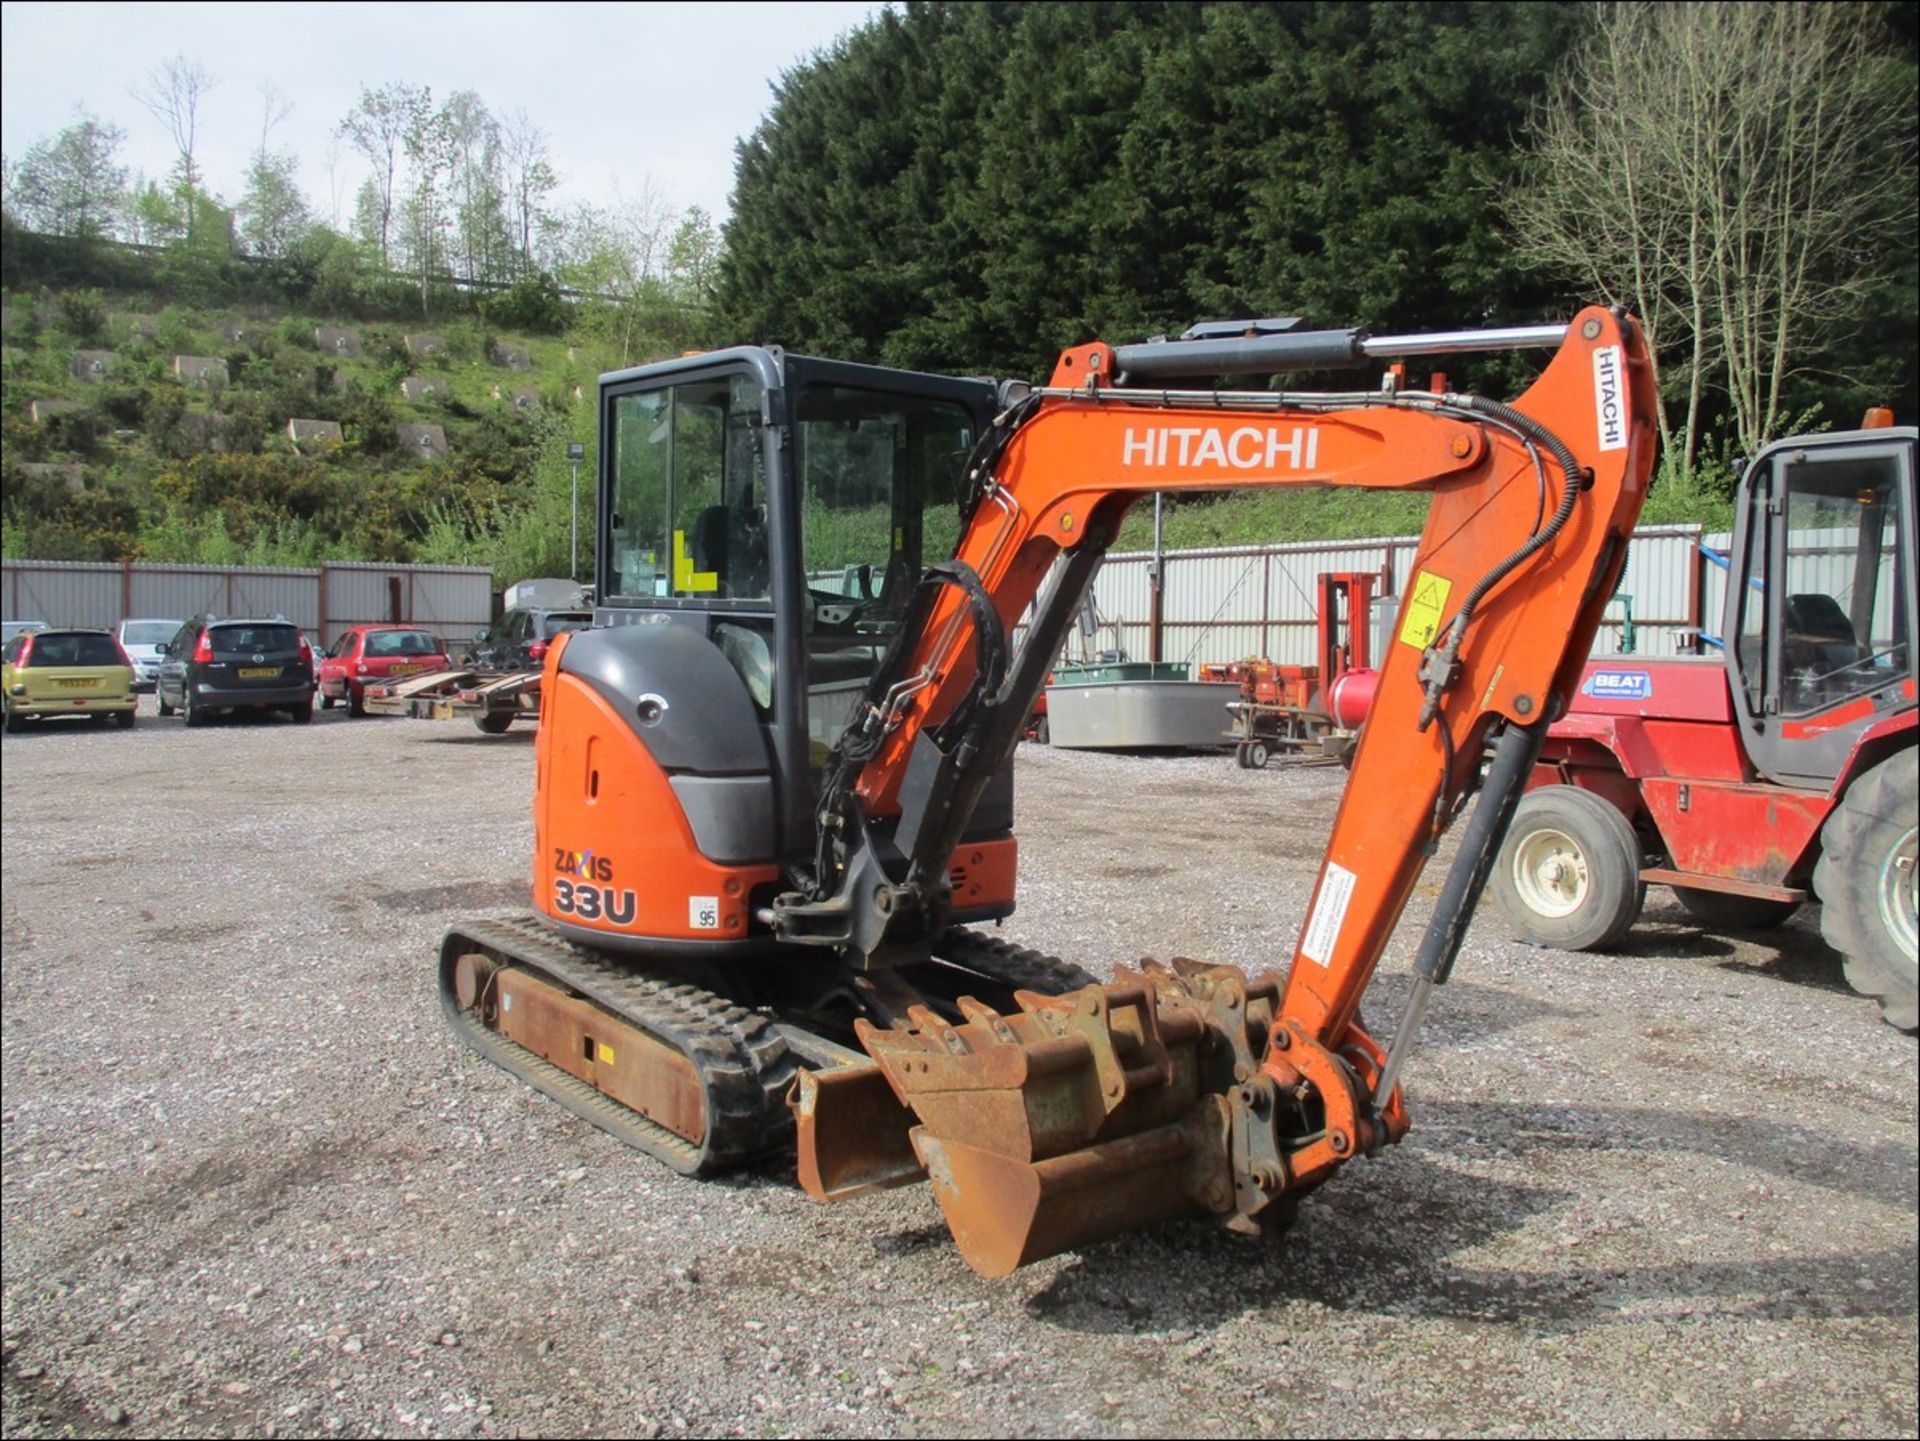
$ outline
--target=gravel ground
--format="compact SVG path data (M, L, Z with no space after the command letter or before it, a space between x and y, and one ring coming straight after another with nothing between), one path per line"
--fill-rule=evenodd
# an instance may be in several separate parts
M531 831L531 737L488 740L464 725L345 720L332 711L305 729L277 720L196 731L148 718L133 733L30 733L4 742L4 1433L9 1434L741 1435L1916 1434L1916 1048L1844 987L1809 918L1762 938L1705 935L1659 890L1627 953L1597 958L1525 949L1483 912L1407 1073L1414 1132L1312 1196L1288 1236L1247 1243L1198 1222L1165 1225L989 1283L958 1261L925 1188L824 1208L801 1195L779 1164L716 1182L688 1182L637 1156L455 1045L436 1010L430 962L450 916L523 909ZM1090 964L1183 953L1260 968L1291 945L1339 789L1339 770L1239 772L1227 758L1125 758L1022 749L1023 909L1006 933ZM1383 1031L1408 992L1411 924L1382 967L1368 1010Z

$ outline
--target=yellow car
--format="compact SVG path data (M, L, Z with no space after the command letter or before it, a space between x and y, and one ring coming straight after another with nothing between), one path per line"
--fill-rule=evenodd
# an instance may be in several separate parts
M130 661L112 635L104 630L49 629L13 637L0 652L0 702L6 732L18 733L30 717L86 716L101 724L111 716L124 729L135 724L134 671Z

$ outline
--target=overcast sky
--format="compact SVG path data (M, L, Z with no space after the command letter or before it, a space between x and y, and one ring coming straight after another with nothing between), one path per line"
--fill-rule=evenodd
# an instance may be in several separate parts
M261 85L270 80L295 107L272 141L299 154L303 188L319 219L345 224L366 167L344 147L331 178L326 157L334 128L355 102L360 89L397 81L429 86L437 102L455 90L474 89L497 116L523 109L548 133L563 200L605 201L637 192L649 176L678 209L697 204L721 219L732 187L735 141L752 130L771 104L771 84L786 70L885 7L875 0L846 3L599 4L0 3L0 146L11 160L72 122L79 106L127 131L121 162L158 179L175 158L165 132L131 95L156 65L177 53L201 62L220 81L204 103L201 155L209 185L229 203L237 201L262 118Z

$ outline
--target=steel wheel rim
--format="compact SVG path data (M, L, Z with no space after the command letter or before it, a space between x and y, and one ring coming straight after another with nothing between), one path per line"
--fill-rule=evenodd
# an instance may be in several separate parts
M1881 866L1876 891L1883 924L1895 941L1900 953L1910 957L1914 956L1920 927L1916 922L1916 911L1920 904L1920 841L1920 826L1908 830L1889 850Z
M1576 913L1586 901L1591 887L1590 869L1584 851L1567 833L1555 829L1545 828L1531 831L1516 848L1513 861L1513 882L1520 897L1534 913L1559 919Z

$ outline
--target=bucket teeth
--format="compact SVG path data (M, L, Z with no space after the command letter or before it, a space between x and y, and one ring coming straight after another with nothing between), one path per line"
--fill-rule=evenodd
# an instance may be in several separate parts
M1175 1215L1209 1213L1251 1231L1295 1201L1274 1119L1293 1102L1260 1073L1279 1006L1280 980L1270 972L1251 979L1236 968L1176 958L1117 967L1113 982L1057 994L1015 989L1007 1012L964 994L954 1001L958 1016L903 1001L891 1026L856 1020L854 1029L871 1062L803 1076L795 1092L802 1184L826 1200L928 1178L964 1259L983 1275L1004 1275L1021 1265Z
M1157 965L1140 972L1123 970L1115 982L1058 996L1016 991L1017 1011L1005 1015L971 997L958 1002L963 1022L956 1026L925 1008L914 1008L900 1027L856 1023L857 1035L900 1101L918 1119L910 1134L913 1150L926 1169L964 1256L983 1274L1004 1274L1019 1265L1171 1215L1232 1208L1227 1102L1202 1076L1212 1050L1205 1013L1176 972Z

